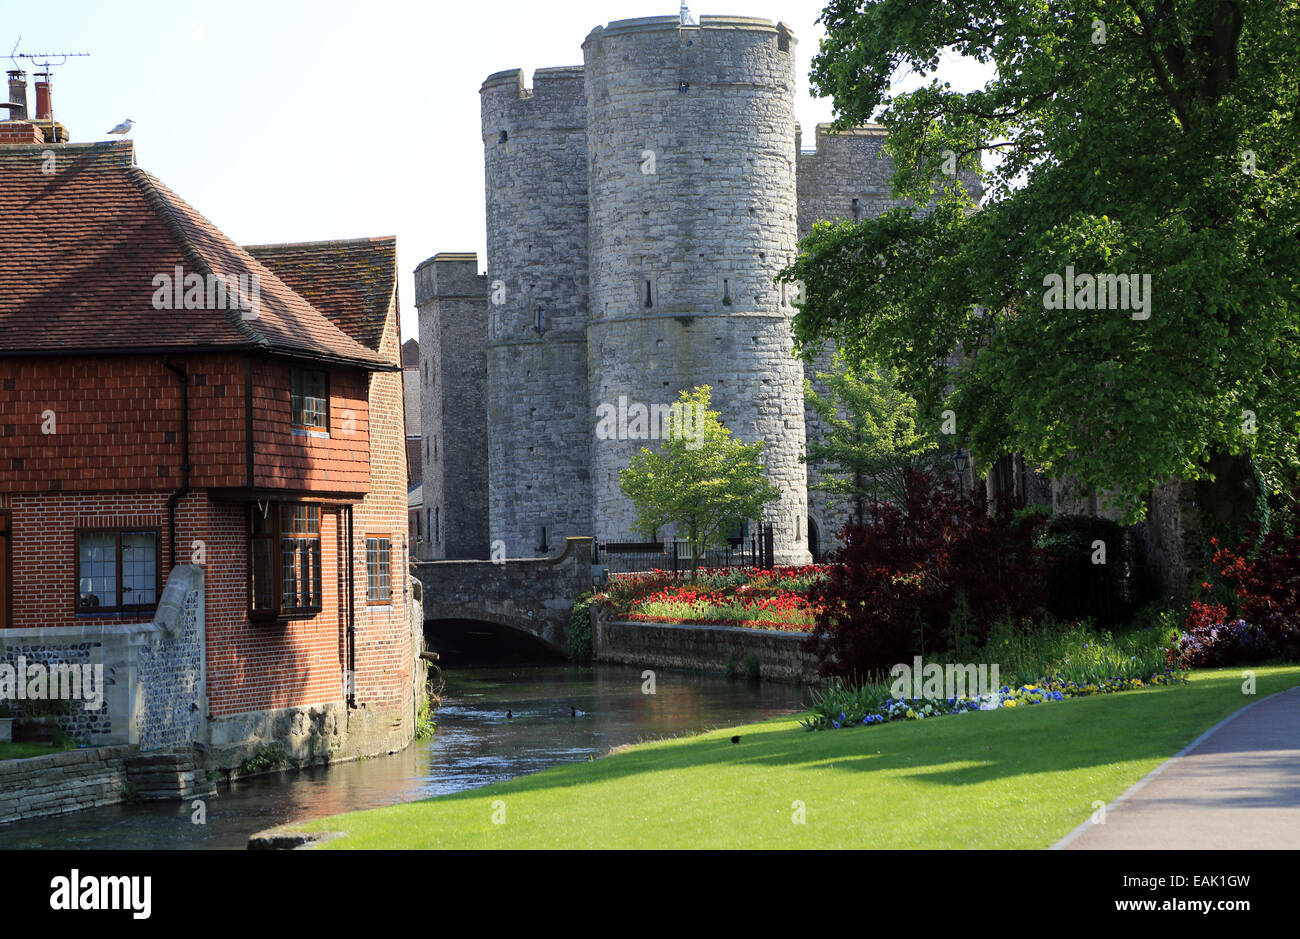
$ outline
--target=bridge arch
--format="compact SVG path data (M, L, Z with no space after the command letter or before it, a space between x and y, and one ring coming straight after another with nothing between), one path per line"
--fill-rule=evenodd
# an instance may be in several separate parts
M552 654L568 656L568 619L575 600L592 585L594 539L589 537L567 538L563 551L554 558L509 559L497 561L429 561L412 563L412 574L421 582L426 635L433 624L455 624L463 632L470 623L523 634Z

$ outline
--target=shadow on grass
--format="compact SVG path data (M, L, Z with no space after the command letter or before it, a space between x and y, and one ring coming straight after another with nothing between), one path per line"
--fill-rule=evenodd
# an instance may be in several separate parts
M1246 699L1241 693L1240 671L1201 677L1189 685L1105 695L1012 709L812 733L782 721L716 732L681 742L636 749L593 762L566 765L476 790L448 794L431 801L445 802L561 788L580 788L641 775L687 769L763 766L856 773L903 771L905 776L937 786L960 787L1000 780L1135 762L1166 760L1224 717L1257 700L1300 683L1300 667L1260 673L1258 695ZM1294 804L1294 792L1285 787L1276 794L1277 804ZM733 745L730 735L739 732L741 740Z

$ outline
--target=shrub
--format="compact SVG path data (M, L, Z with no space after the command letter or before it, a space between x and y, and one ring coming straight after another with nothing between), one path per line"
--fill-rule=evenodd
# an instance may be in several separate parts
M1262 535L1257 527L1250 528L1236 549L1219 549L1214 556L1214 562L1222 578L1233 589L1241 617L1266 629L1280 642L1294 641L1300 626L1300 507L1296 507L1289 525L1276 527Z
M1113 625L1126 619L1130 611L1126 602L1127 580L1132 564L1125 530L1113 520L1089 515L1065 515L1049 519L1039 535L1038 544L1044 554L1049 611L1058 618L1069 620L1087 619L1103 625ZM1105 563L1094 563L1097 541L1105 545Z
M1300 502L1290 518L1263 534L1258 527L1250 527L1236 548L1220 548L1217 539L1211 540L1216 549L1213 558L1221 584L1202 584L1210 600L1192 600L1176 648L1169 657L1182 666L1223 666L1262 661L1271 658L1300 659Z
M1170 653L1170 662L1181 667L1220 667L1260 661L1277 656L1280 650L1274 641L1263 628L1249 624L1244 619L1228 622L1202 623L1191 627L1180 636L1176 648Z
M1045 599L1042 567L1033 539L1043 519L1036 514L989 514L982 496L959 494L950 482L935 483L929 476L909 472L905 505L874 503L867 525L846 527L826 581L811 588L810 601L820 612L806 647L819 656L822 676L865 677L919 654L944 651L951 645L954 622L961 625L963 643L983 644L989 624L1000 616L1033 620L1041 616Z
M570 657L575 663L589 663L594 655L591 616L591 608L594 598L594 594L588 593L579 598L572 607L569 621L568 636Z

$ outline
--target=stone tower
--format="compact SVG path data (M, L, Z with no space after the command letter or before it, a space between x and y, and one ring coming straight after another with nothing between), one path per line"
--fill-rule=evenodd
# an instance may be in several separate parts
M765 441L766 472L782 495L768 507L767 520L775 524L777 558L784 563L806 562L807 473L799 460L805 443L802 365L791 356L793 300L773 280L795 257L797 232L794 37L785 26L753 18L706 16L690 27L671 16L619 21L593 31L584 43L589 211L590 317L586 333L592 410L625 399L650 406L671 404L682 390L705 384L713 388L713 404L734 434L746 442ZM596 438L588 424L594 533L602 540L626 540L632 531L635 510L619 489L619 472L646 441Z
M658 443L634 432L634 407L663 411L684 391L706 383L727 426L744 442L764 441L766 472L781 494L767 509L779 563L803 563L825 550L847 516L847 508L807 488L817 472L800 462L808 435L824 430L804 402L803 379L829 367L829 350L808 366L792 357L795 294L773 280L794 259L798 240L818 220L866 218L902 203L889 196L893 162L883 153L884 129L872 125L832 135L821 125L804 151L795 119L795 39L786 25L755 18L663 16L619 21L591 31L583 44L584 66L537 70L530 90L519 69L489 75L481 87L487 218L487 270L473 301L450 294L477 276L465 255L440 255L416 273L422 324L422 357L437 357L443 374L462 376L467 388L425 394L424 432L464 438L482 461L436 464L425 474L424 507L440 508L445 525L476 511L489 520L471 534L473 549L447 544L439 557L479 557L484 539L512 558L556 552L566 536L595 534L602 541L635 541L633 508L619 488L619 473L640 448ZM598 415L610 407L627 419L621 439L598 433ZM471 322L481 323L478 338L462 332Z
M582 68L538 69L532 90L526 90L521 70L497 73L486 79L480 91L485 154L489 306L486 363L488 501L491 535L510 558L550 553L569 535L590 535L592 522L588 443L592 428L587 380L587 126Z
M418 555L421 560L488 559L489 553L486 416L483 403L485 393L488 298L486 278L479 274L476 254L441 253L423 263L415 270L416 304L419 311L421 429L423 514Z

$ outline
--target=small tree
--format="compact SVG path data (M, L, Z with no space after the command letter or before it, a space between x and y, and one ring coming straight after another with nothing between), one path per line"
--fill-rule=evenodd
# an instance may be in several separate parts
M896 370L868 365L856 367L837 351L829 373L817 373L817 378L827 384L827 395L819 395L809 381L805 381L805 398L827 428L822 440L808 440L805 463L823 462L822 479L810 488L837 496L839 502L852 502L856 523L863 524L870 503L883 500L900 505L907 501L906 482L909 470L937 471L938 443L916 431L916 400L899 388Z
M689 544L696 559L709 547L724 545L727 525L737 519L761 518L763 506L779 498L779 490L766 479L760 457L765 442L746 444L733 438L730 430L721 423L718 412L710 410L711 387L703 384L691 392L683 391L669 418L669 431L659 454L643 447L620 474L620 487L637 511L636 531L651 538L665 525L676 524L679 533Z

